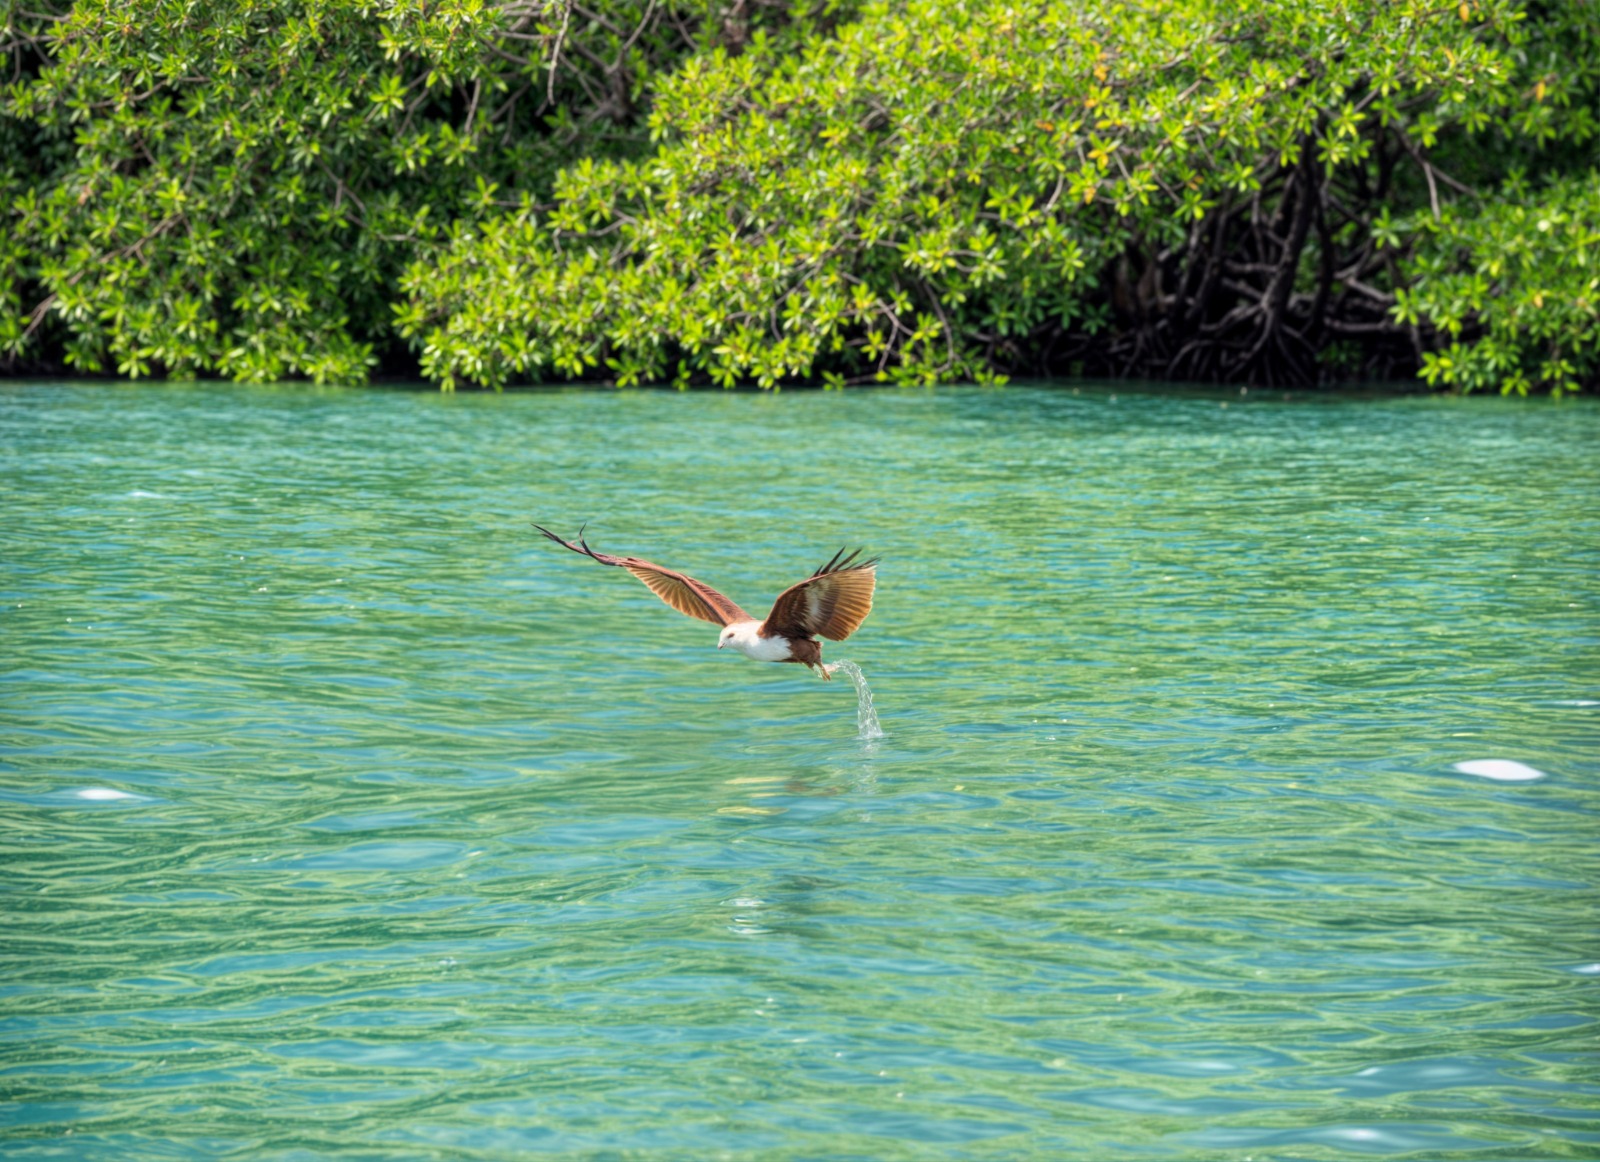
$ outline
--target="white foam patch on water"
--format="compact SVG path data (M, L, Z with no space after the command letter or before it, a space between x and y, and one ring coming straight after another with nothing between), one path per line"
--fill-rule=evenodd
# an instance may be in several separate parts
M135 489L126 494L129 498L143 499L148 498L165 498L165 494L139 489Z
M839 660L829 665L829 673L843 673L850 678L856 690L858 705L858 739L873 740L885 737L874 708L872 692L859 666L849 660Z
M112 788L91 787L77 790L74 794L77 798L92 801L110 801L134 799L140 797L133 794Z
M1510 782L1529 781L1545 777L1545 773L1530 766L1513 760L1493 759L1473 760L1454 764L1454 769L1460 772L1493 780Z
M1591 707L1600 706L1600 701L1581 699L1574 699L1570 700L1557 700L1554 705L1577 707Z

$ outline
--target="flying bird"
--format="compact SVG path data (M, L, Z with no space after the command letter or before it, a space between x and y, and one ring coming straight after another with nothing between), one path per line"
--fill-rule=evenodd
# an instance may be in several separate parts
M765 620L757 620L716 589L683 573L634 557L619 557L595 551L588 546L580 529L576 545L535 523L534 528L559 545L608 566L621 567L633 574L665 603L683 614L721 626L718 649L730 647L757 661L804 664L828 681L831 668L821 663L822 646L816 636L842 642L858 629L871 610L878 558L858 561L861 549L846 555L843 549L810 576L779 594Z

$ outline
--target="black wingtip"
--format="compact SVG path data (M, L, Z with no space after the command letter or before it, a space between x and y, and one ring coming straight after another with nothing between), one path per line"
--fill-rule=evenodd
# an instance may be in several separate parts
M847 570L860 570L875 567L881 558L874 557L864 561L856 561L864 549L858 548L847 555L848 545L840 549L830 560L816 571L812 576L819 576Z
M583 533L587 526L587 521L582 525L578 531L576 544L563 538L535 522L530 522L535 529L554 542L574 552L592 557L598 560L599 558L583 539Z

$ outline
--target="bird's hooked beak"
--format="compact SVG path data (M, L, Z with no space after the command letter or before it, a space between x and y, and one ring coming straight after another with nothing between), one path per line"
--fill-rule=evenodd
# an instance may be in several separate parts
M719 651L723 648L726 643L726 639L720 639L717 647Z

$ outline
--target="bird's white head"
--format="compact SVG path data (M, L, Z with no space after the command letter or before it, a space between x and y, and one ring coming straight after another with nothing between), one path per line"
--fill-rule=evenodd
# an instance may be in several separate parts
M788 656L789 648L787 640L780 637L764 638L760 636L760 623L752 619L731 624L723 628L719 636L719 648L732 648L755 660L764 661L776 661Z

